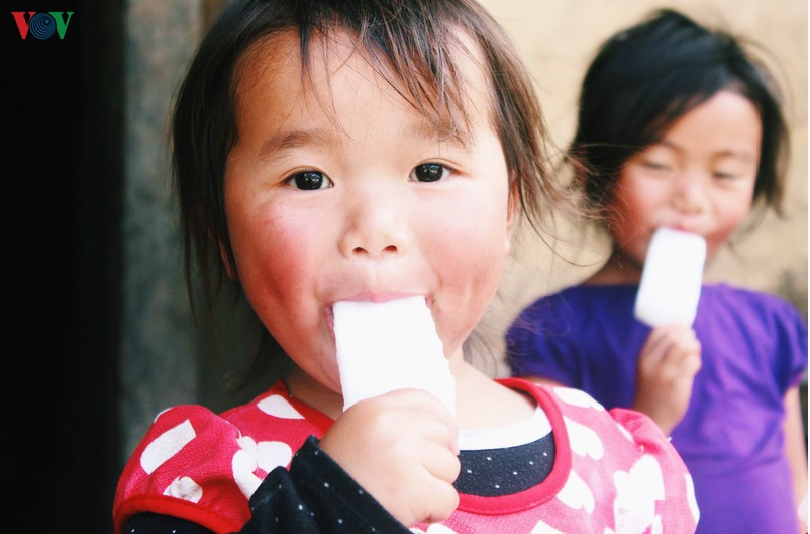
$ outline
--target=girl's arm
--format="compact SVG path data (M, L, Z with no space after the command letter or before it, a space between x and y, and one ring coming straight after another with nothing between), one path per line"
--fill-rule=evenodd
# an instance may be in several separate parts
M359 402L337 418L317 443L314 439L292 449L297 451L287 471L274 453L263 453L252 438L244 437L233 423L199 406L180 406L161 412L131 456L119 480L112 514L117 534L130 534L125 527L132 520L138 533L173 533L159 517L133 517L145 513L178 517L218 533L238 531L244 525L244 533L303 532L329 532L348 521L347 532L394 532L409 533L405 525L442 520L458 506L458 494L452 484L459 472L457 426L447 408L428 391L401 389ZM254 471L265 464L269 472L263 482ZM178 529L176 534L194 534L207 531ZM280 440L291 437L291 431L278 433ZM252 495L248 504L245 495Z
M784 428L786 447L786 455L790 464L793 476L795 508L797 510L803 498L807 495L808 487L808 472L807 451L805 446L804 433L798 386L794 386L785 394L785 403L786 415ZM807 533L807 525L802 525L799 519L800 534Z
M386 532L407 534L411 524L444 520L458 506L459 496L452 484L459 474L460 467L456 423L447 408L435 397L426 391L411 389L399 389L359 402L340 415L318 442L311 436L294 456L289 470L274 469L250 499L251 518L240 532L244 534L266 534L272 532ZM279 523L289 525L286 529L274 530Z
M237 534L260 534L311 533L341 531L346 532L384 532L410 534L409 530L397 520L319 448L315 439L311 436L294 457L289 471L281 467L274 469L265 479L250 499L251 517ZM171 516L148 512L136 514L127 521L123 532L145 534L213 534L215 532L193 522Z
M269 534L295 532L387 532L408 534L410 530L397 520L320 448L314 438L310 437L296 454L288 471L279 467L270 473L250 499L251 517L239 534Z

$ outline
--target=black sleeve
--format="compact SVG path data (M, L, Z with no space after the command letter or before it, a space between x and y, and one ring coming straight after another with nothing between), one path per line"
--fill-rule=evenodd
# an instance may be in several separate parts
M239 534L312 533L395 533L410 534L410 530L399 522L336 463L318 447L316 439L310 436L294 457L289 471L278 467L270 473L250 499L251 517Z
M213 532L195 523L182 519L171 516L147 512L142 512L133 516L125 523L122 534L214 534Z
M310 437L294 456L289 471L281 467L276 468L269 474L249 500L251 517L237 534L265 534L350 533L411 534L410 530L400 523L326 454L319 448L315 437ZM214 534L209 530L199 525L177 518L152 513L141 513L134 516L126 523L123 534Z

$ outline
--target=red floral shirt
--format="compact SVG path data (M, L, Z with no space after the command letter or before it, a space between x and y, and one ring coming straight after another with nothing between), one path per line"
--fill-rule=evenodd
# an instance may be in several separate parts
M440 525L413 525L412 532L437 533L486 533L499 532L544 534L593 532L598 533L694 533L699 515L689 472L668 440L649 418L633 411L617 409L608 412L588 394L572 388L549 388L515 378L497 380L504 385L531 393L550 422L555 448L554 464L548 477L536 486L517 493L493 497L460 494L460 506ZM199 406L178 406L160 414L132 455L119 480L113 510L116 534L120 534L126 519L139 512L151 512L183 518L219 533L238 531L250 516L248 501L270 471L278 467L288 468L293 456L309 436L321 437L333 421L291 397L283 381L279 381L268 391L248 404L217 415Z

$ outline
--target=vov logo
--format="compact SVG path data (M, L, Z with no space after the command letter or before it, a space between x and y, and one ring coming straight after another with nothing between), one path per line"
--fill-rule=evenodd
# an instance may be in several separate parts
M25 11L10 12L16 23L21 39L25 40L30 35L34 38L40 40L50 39L57 33L60 40L64 39L71 19L74 13L73 11L64 12L60 11L42 12L27 12L27 20Z

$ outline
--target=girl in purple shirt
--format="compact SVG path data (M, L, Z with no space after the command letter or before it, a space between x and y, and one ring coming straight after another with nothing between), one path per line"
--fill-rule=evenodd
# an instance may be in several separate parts
M767 70L732 35L707 29L675 11L662 10L606 41L586 73L582 89L577 133L568 152L586 199L603 222L614 246L602 269L584 283L540 299L524 309L507 332L507 348L513 374L584 389L609 409L617 407L633 408L650 416L671 439L693 475L700 516L697 533L786 533L807 531L797 518L797 507L807 491L807 460L798 390L807 367L807 322L791 305L775 296L722 284L703 285L694 324L650 327L634 319L633 307L649 243L653 232L662 226L697 234L706 239L708 260L728 242L753 210L780 209L788 135L777 88Z

